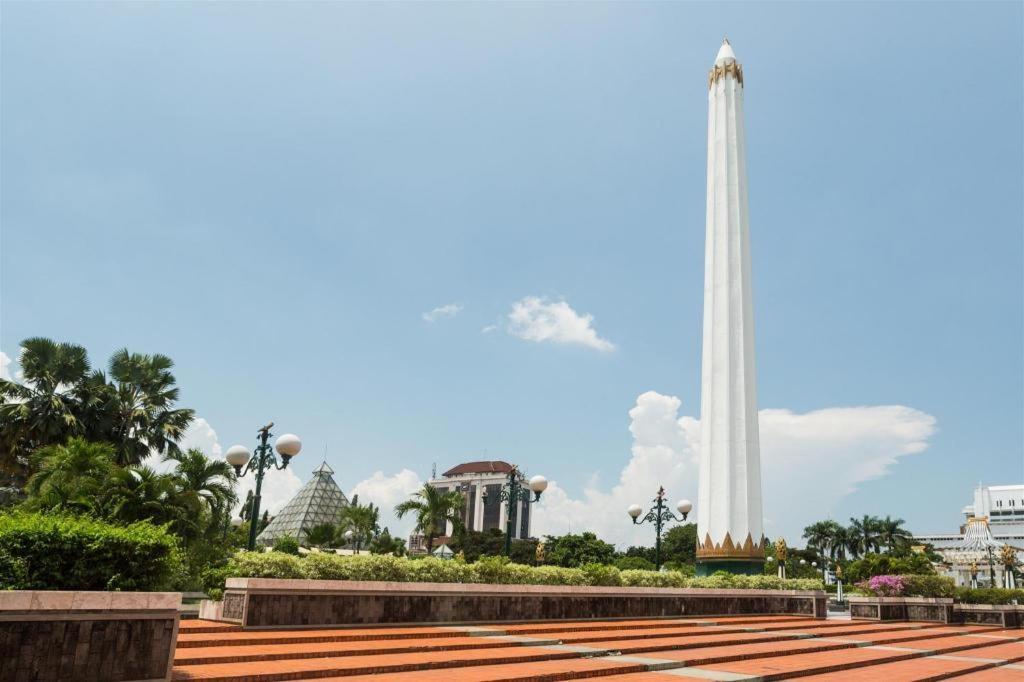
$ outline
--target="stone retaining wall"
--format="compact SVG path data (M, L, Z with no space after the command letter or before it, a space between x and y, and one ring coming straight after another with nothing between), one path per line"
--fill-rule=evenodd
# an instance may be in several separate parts
M954 617L958 623L993 625L1005 628L1019 628L1024 627L1024 606L1014 605L957 604L954 608Z
M953 603L952 598L892 597L849 596L851 618L857 620L902 621L919 621L949 623L954 622Z
M22 682L74 681L79 682L114 682L164 680L170 679L173 651L176 641L181 593L76 592L64 591L0 591L0 680L15 680Z
M531 585L503 585L294 580L251 578L229 578L221 608L221 620L243 624L247 628L296 627L321 627L374 624L498 622L565 619L670 617L736 614L793 614L822 618L826 617L826 594L822 591L676 589L670 588L578 587ZM215 613L213 605L204 608L205 613Z

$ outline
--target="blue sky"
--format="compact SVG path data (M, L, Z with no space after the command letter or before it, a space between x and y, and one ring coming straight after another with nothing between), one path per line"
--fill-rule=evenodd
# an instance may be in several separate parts
M483 457L508 459L557 481L538 520L549 531L593 527L622 543L649 539L626 528L625 502L650 497L659 481L674 495L696 497L691 418L698 416L703 265L707 70L725 33L744 66L759 389L765 457L765 530L796 538L804 524L827 515L894 514L919 531L952 530L975 484L1024 480L1022 366L1022 127L1022 11L1020 3L552 4L4 3L1 12L0 350L15 358L21 338L43 335L84 344L99 365L119 346L174 357L183 398L215 432L195 435L209 449L245 441L268 419L305 439L296 472L303 481L325 451L341 485L390 506L432 469ZM453 303L458 313L427 321L422 314ZM554 315L552 338L537 340L544 314ZM297 482L277 474L280 498Z

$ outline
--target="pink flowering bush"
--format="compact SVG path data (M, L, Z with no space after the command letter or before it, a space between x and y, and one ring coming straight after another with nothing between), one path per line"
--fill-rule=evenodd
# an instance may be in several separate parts
M902 576L894 575L879 575L871 578L867 581L858 583L858 587L865 589L877 596L896 597L903 595L905 588L905 584Z

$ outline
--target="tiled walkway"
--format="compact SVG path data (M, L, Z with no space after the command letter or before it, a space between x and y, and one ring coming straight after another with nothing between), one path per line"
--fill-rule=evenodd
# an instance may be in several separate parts
M602 677L614 682L693 680L775 680L799 677L809 681L936 680L953 677L974 682L1024 679L1024 630L1001 630L980 626L945 626L923 623L884 623L842 620L817 620L788 616L731 617L618 621L575 621L472 626L241 631L234 626L204 621L182 621L176 654L173 680L220 680L226 682L274 682L280 680L375 680L379 682L562 680Z

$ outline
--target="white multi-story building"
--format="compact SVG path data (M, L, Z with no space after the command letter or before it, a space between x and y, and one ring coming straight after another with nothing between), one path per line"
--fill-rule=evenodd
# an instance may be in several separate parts
M478 531L496 529L506 532L507 504L501 500L501 493L514 466L502 460L468 462L460 464L429 480L428 485L440 490L461 492L465 501L462 516L463 523L467 529ZM513 539L525 539L531 536L531 504L521 500L513 510ZM444 543L454 531L452 524L446 521L444 529L437 527L438 536L434 543L435 549ZM409 538L409 551L425 550L421 536L414 535ZM517 477L525 489L527 484L521 472Z
M1024 484L989 486L979 485L974 492L973 503L962 507L964 522L958 532L915 535L915 541L932 544L938 552L957 547L963 542L967 521L972 518L987 518L989 527L994 540L1019 548L1024 546Z

